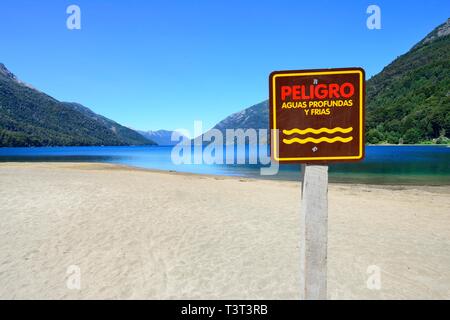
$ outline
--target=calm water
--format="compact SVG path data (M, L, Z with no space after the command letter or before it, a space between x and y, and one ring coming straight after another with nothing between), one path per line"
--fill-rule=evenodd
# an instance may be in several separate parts
M0 162L50 161L71 162L97 162L123 164L137 167L207 174L228 175L267 179L299 180L300 165L281 165L279 173L274 176L260 176L260 165L176 165L172 163L171 158L172 147L135 147L54 147L32 148L0 148ZM360 163L330 165L330 181L337 182L348 182L382 184L450 185L450 147L444 146L367 146L366 151L366 159Z

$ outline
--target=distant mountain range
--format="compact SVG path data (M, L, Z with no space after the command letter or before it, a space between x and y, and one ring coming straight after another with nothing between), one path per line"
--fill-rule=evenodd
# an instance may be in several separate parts
M370 143L416 143L433 141L439 143L448 143L450 135L450 18L430 33L407 53L399 57L386 67L378 74L370 79L366 83L366 141ZM268 129L268 99L241 111L233 114L218 123L214 128L225 134L225 129L249 128L262 129Z
M35 89L31 86L21 81L1 63L0 66L0 146L4 147L49 146L79 146L102 145L154 145L155 142L144 137L138 133L111 120L95 113L88 108L77 103L61 102Z
M174 131L163 130L151 131L143 131L137 130L137 132L146 138L151 140L162 146L168 146L177 144L180 141L172 141L171 138Z

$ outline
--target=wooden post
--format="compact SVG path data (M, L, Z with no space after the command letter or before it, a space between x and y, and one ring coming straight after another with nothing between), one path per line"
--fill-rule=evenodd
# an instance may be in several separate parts
M301 230L300 235L300 271L301 299L310 300L323 300L327 298L327 242L328 220L328 166L324 165L308 165L302 164L302 191L300 215L301 217L300 226Z

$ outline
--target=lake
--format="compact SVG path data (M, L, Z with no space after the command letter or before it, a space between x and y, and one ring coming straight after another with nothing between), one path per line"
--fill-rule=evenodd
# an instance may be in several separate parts
M224 165L188 164L176 165L171 160L172 147L166 146L125 146L123 147L46 147L24 148L0 148L0 162L95 162L121 164L142 168L195 173L246 177L262 179L299 180L300 174L300 165L281 165L278 174L271 176L260 176L260 164ZM347 163L330 165L330 182L378 184L423 185L450 185L450 146L366 146L366 159L359 163Z

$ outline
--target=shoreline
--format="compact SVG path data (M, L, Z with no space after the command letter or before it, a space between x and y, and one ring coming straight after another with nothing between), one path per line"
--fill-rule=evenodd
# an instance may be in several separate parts
M277 179L266 179L242 176L224 175L220 175L197 173L169 170L164 170L138 167L122 164L98 162L41 162L37 161L29 162L19 162L0 162L0 166L11 167L15 166L19 167L40 166L50 170L51 167L60 168L84 170L110 170L119 171L142 172L186 176L211 178L218 180L228 179L233 180L258 181L262 181L266 182L296 184L301 183L300 178L298 181ZM328 185L343 186L356 186L392 190L415 190L419 188L424 189L436 190L441 189L442 192L449 190L450 192L450 185L431 185L409 184L370 184L354 182L334 182L330 181Z
M22 149L29 148L33 149L36 148L73 148L82 147L80 148L89 147L97 148L100 147L107 147L105 148L112 147L172 147L175 145L85 145L81 146L71 145L65 146L0 146L0 150L10 148L8 149L20 148L24 148ZM364 147L371 146L406 146L404 147L413 146L432 146L436 147L441 146L446 146L450 147L450 143L446 144L427 143L421 144L391 144L387 143L373 144L366 143ZM247 145L252 145L254 144L244 144ZM227 146L224 143L223 146ZM260 144L255 144L256 146Z

